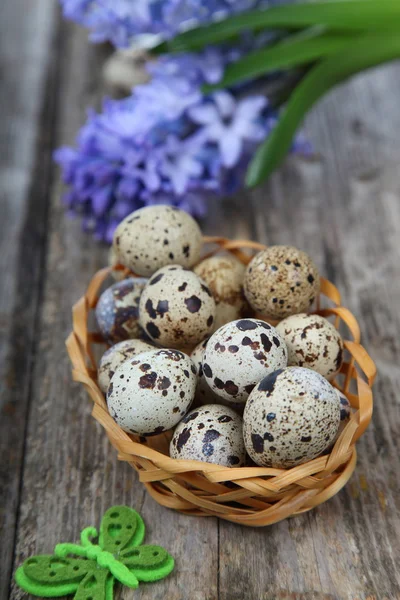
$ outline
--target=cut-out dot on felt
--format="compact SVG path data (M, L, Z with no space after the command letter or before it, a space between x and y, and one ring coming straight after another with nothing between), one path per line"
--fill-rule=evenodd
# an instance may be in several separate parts
M28 559L27 564L28 565L33 565L38 563L38 560L34 558L30 558L32 559Z
M74 566L73 569L74 571L78 571L79 570L79 566Z
M131 530L132 529L132 525L127 525L126 529Z
M111 524L108 528L108 532L111 537L118 537L122 529L122 525L120 524Z
M54 571L50 571L49 575L52 577L56 576L56 572Z
M55 558L51 559L49 564L49 568L54 569L61 569L65 567L68 563L67 561L58 558Z
M159 555L159 552L155 551L157 552L153 552L153 556L155 557Z
M110 517L113 518L118 518L119 514L118 512L114 512L110 514Z
M125 557L129 558L130 557L134 556L138 556L140 555L140 551L136 549L125 553Z

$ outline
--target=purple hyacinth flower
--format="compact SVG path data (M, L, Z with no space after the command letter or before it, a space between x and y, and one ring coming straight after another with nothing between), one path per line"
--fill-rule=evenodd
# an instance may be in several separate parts
M201 91L189 81L181 77L170 77L168 78L154 78L149 84L140 85L135 87L135 95L139 102L143 107L142 112L139 107L138 114L147 114L155 118L159 121L172 121L179 118L189 107L194 105L201 100Z
M173 192L179 196L181 196L185 193L192 178L199 179L204 171L204 168L196 154L202 141L192 138L188 138L182 141L173 136L168 136L163 147L158 150L157 154L160 158L160 171L163 177L170 181Z
M221 152L223 165L230 168L236 165L239 160L243 147L244 141L261 141L265 135L265 129L259 120L263 109L267 106L267 98L260 96L253 96L236 101L232 95L224 90L214 93L212 100L207 103L190 108L189 115L194 122L202 126L203 135L208 140L217 144Z

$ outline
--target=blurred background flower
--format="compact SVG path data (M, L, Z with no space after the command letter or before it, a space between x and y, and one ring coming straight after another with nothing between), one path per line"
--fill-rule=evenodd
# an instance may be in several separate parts
M128 47L138 35L147 34L157 34L165 38L172 36L182 29L229 15L239 13L269 3L265 0L121 0L60 0L65 17L74 21L89 29L91 41L96 42L108 41L117 47Z
M207 47L200 51L160 57L147 63L150 81L134 88L126 98L104 101L102 112L89 112L88 118L78 135L75 148L64 147L55 151L55 159L62 169L63 179L68 188L63 200L69 212L82 217L83 227L98 239L110 242L115 228L126 215L143 206L159 203L167 203L183 208L196 217L202 217L207 209L207 201L233 193L242 186L246 169L259 143L267 137L276 123L276 110L268 97L259 91L259 85L275 78L271 77L235 85L207 94L202 89L203 84L219 84L227 66L272 39L271 34L262 33L257 35L241 34L236 42ZM168 37L189 23L202 22L264 4L254 0L233 1L215 0L200 3L193 0L148 1L140 0L61 0L65 15L87 26L91 31L91 39L98 41L109 40L118 46L126 45L139 33L156 33ZM294 145L295 151L309 152L309 143L299 135Z

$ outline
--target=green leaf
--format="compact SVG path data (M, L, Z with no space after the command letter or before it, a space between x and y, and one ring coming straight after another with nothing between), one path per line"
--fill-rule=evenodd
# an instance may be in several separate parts
M247 29L258 31L265 29L298 29L319 25L325 26L332 30L341 31L359 31L383 29L392 29L400 26L400 2L396 0L326 0L317 2L311 1L300 4L279 6L240 14L209 25L193 29L176 36L174 39L166 41L153 48L152 52L159 54L167 52L180 52L200 49L206 45L219 43L229 39Z
M360 71L400 57L400 36L393 33L366 34L355 41L350 43L342 50L330 56L311 69L294 91L284 110L278 123L270 136L259 148L248 169L246 180L246 186L251 187L259 184L270 175L273 170L279 166L290 147L294 134L307 112L320 97L337 84Z
M307 64L341 49L349 42L349 35L326 33L304 39L304 36L294 35L279 43L274 46L261 49L251 53L234 63L227 66L223 78L218 84L203 86L203 92L207 94L217 89L229 87L237 83L253 79L280 69L287 69Z

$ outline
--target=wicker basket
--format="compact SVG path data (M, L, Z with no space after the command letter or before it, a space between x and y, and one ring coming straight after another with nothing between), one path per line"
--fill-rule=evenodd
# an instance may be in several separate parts
M119 459L126 461L137 470L140 479L150 494L159 504L191 515L204 516L215 516L248 526L265 526L309 510L331 498L347 483L356 465L356 442L368 427L372 413L372 386L376 373L375 365L360 343L360 331L356 320L349 310L341 306L340 294L335 286L325 279L321 279L321 290L314 312L334 319L335 328L345 328L344 340L346 359L333 384L345 393L355 411L330 453L288 470L262 467L229 468L197 461L172 459L167 455L171 432L143 441L124 432L109 415L105 399L97 383L94 345L105 344L100 334L88 332L88 317L96 305L100 288L111 271L109 267L96 272L85 294L73 307L73 331L66 342L69 355L73 365L73 378L84 385L94 403L92 415L103 427L111 443L117 449ZM204 238L204 244L212 244L212 250L205 255L212 255L222 250L231 252L246 265L252 256L242 250L258 251L264 249L264 245L247 241L232 241L222 238Z

